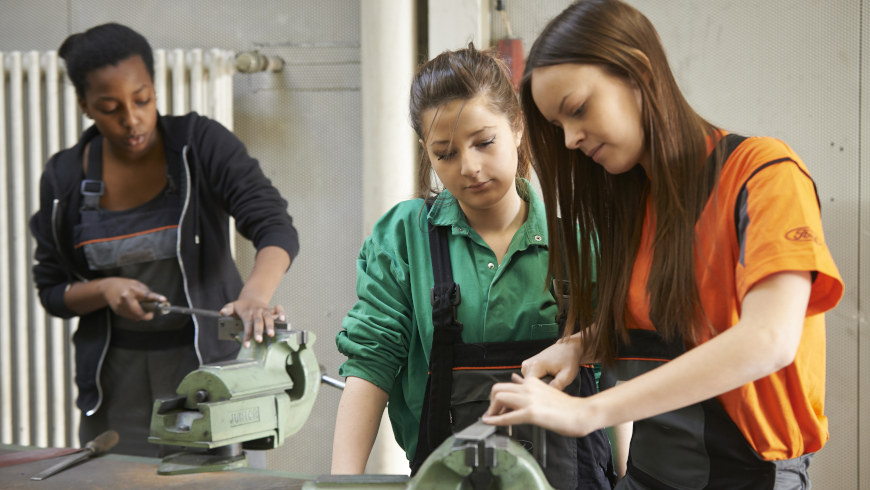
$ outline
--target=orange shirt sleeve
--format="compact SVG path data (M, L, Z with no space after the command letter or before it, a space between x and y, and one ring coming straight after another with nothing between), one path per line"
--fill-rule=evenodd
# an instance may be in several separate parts
M803 163L784 143L766 138L771 143L760 148L750 148L749 151L761 154L753 156L769 163L756 169L745 182L745 204L735 210L739 230L743 230L739 238L740 254L736 274L736 291L740 302L755 284L771 274L784 271L807 271L815 273L807 316L824 312L834 307L842 296L843 286L839 273L824 239L819 206L815 187Z

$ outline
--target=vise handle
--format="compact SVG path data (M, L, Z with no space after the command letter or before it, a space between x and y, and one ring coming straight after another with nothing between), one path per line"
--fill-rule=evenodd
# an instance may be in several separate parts
M235 340L241 342L240 334L244 332L244 326L240 319L234 316L229 316L221 315L219 311L173 305L168 302L146 301L140 303L145 311L153 312L158 315L176 314L195 315L210 317L214 317L219 319L218 332L218 338L222 340ZM276 331L283 330L288 330L288 323L275 320L274 324Z

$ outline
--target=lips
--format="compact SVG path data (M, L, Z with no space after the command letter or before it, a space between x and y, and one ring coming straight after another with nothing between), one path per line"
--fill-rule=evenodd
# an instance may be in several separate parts
M480 182L470 185L466 186L466 189L473 191L478 191L483 189L489 182L490 181L482 181L484 182Z
M603 143L596 146L589 151L584 151L584 152L590 159L595 160L595 158L603 146Z
M144 135L132 135L131 136L127 136L124 140L127 145L132 147L141 145L144 141L145 137Z

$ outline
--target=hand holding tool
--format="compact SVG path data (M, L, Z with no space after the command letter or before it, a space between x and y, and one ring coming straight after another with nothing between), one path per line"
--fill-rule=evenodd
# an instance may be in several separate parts
M31 480L42 480L89 458L103 453L109 450L115 446L119 439L119 434L113 430L108 430L99 435L93 440L88 442L82 450L72 455L68 456L58 463L31 477Z

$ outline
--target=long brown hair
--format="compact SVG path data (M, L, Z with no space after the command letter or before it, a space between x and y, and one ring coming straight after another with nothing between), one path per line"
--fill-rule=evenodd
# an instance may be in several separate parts
M650 318L666 339L674 339L678 333L690 340L695 338L691 325L703 319L694 268L694 227L709 194L701 183L718 174L719 161L712 171L703 165L707 152L706 139L717 130L691 108L679 89L671 71L658 34L646 17L634 8L618 0L581 0L568 7L549 23L530 49L520 91L534 167L541 181L549 229L556 230L559 225L563 236L575 236L579 229L579 244L567 239L564 249L550 247L550 272L560 278L567 271L571 299L568 309L568 325L588 326L595 322L599 328L589 330L588 348L598 359L609 363L614 357L617 335L626 338L625 311L631 275L640 242L646 203L649 197L655 226L652 266L646 289L650 297ZM650 161L646 172L639 164L625 174L611 175L580 151L566 149L562 130L546 121L532 99L531 82L535 68L564 64L593 64L633 82L641 90L644 151ZM559 211L563 219L556 222Z
M454 51L445 51L419 67L412 81L410 93L410 118L412 126L419 138L424 141L422 114L428 109L440 107L449 102L457 100L467 101L478 96L483 96L491 110L506 116L513 131L520 131L523 127L522 110L506 64L491 50L477 50L471 42L467 48ZM426 152L422 151L418 170L417 197L425 198L438 193L431 181L431 163ZM528 178L530 171L530 164L528 147L525 136L519 146L517 177Z

